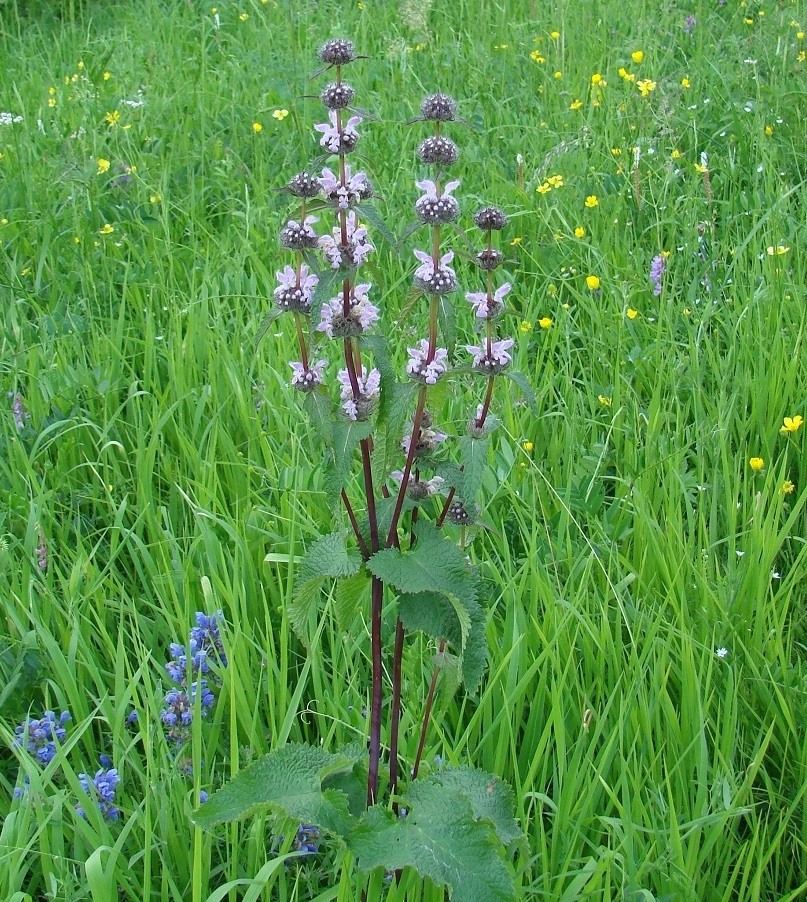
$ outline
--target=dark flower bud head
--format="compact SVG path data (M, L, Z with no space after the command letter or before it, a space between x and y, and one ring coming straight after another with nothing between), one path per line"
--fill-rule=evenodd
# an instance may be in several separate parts
M485 230L502 230L508 223L508 218L504 212L498 208L490 206L482 209L475 213L473 219L478 228Z
M302 224L291 219L280 231L280 241L281 245L291 250L303 250L318 247L318 236L311 226L318 221L316 217L307 216Z
M324 63L334 66L339 66L348 64L357 58L356 56L354 44L349 40L341 38L336 38L327 41L321 46L318 52L319 59Z
M450 504L445 518L451 523L462 526L467 526L474 523L474 519L469 513L462 501L456 500Z
M457 104L450 96L442 93L436 93L425 98L421 103L421 112L423 119L431 121L452 121L456 118Z
M447 167L455 163L459 156L459 150L456 144L449 138L442 136L432 136L422 142L417 152L421 162L427 165L433 165Z
M488 271L492 271L504 263L505 257L502 253L494 249L486 249L476 255L476 260L481 269Z
M318 195L320 188L319 179L307 172L301 172L296 175L288 182L287 189L292 195L301 198L312 198Z
M328 109L332 110L345 109L352 103L355 95L354 89L346 83L333 83L327 85L320 94L320 98L322 102Z

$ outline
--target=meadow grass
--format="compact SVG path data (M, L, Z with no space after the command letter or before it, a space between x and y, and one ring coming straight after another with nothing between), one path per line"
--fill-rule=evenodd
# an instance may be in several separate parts
M356 900L362 885L336 846L323 842L317 857L285 863L264 817L202 834L189 821L199 797L287 739L336 745L365 737L370 664L366 616L344 625L330 597L303 644L287 620L296 559L320 532L339 525L323 490L316 443L287 384L295 337L279 320L255 347L283 257L276 239L289 205L275 190L317 154L312 126L322 115L308 79L319 42L344 34L368 57L349 75L378 122L365 123L361 149L393 233L414 218L417 134L403 124L430 90L451 92L471 126L458 132L464 220L483 201L507 208L516 364L534 385L539 414L498 385L493 408L502 419L486 473L486 523L471 550L488 581L489 672L475 698L440 692L424 764L471 763L511 783L529 848L515 862L524 899L796 900L807 891L807 677L805 608L807 469L803 429L782 435L783 418L807 413L804 119L807 115L803 27L796 3L500 2L477 0L378 2L65 2L58 6L7 0L0 4L1 109L23 120L0 125L0 490L0 899ZM215 708L176 760L161 723L169 642L185 642L196 611L220 610L228 660ZM378 252L369 267L391 332L417 337L408 309L413 258L373 235ZM415 639L405 653L401 756L413 761L434 646ZM66 739L44 768L13 743L15 725L47 708L73 715ZM81 792L79 772L94 773L105 753L121 773L118 821L106 821ZM407 871L397 886L373 874L367 899L443 899ZM445 392L442 420L461 432L475 398ZM662 294L651 293L650 263L668 251Z

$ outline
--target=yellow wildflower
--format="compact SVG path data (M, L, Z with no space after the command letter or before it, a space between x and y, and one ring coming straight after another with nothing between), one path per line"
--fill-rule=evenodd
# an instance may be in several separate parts
M257 134L257 133L261 132L263 127L261 123L256 121L257 122L253 122L252 127L253 132Z
M534 447L534 443L530 441L525 441L522 446L526 452L530 452L533 451Z
M681 157L681 153L678 149L674 149L671 155L673 160L674 159L678 159Z
M784 417L783 425L780 429L780 433L785 434L798 432L804 422L802 415L796 415L793 417Z
M600 288L601 282L599 277L595 275L588 275L586 278L586 283L587 287L591 290L596 290Z
M764 132L766 136L770 136L772 135L774 130L772 126L768 125L767 124L764 128Z
M523 238L520 236L518 236L513 238L510 242L511 246L519 246L522 244Z
M690 88L691 84L690 80L686 77L684 77L681 81L681 86L686 89Z
M239 20L243 22L248 20L249 18L249 14L245 12L244 12L239 15Z
M790 248L786 246L780 245L775 247L773 246L768 246L766 250L768 256L783 255L789 252Z
M108 112L104 115L104 119L109 127L113 127L117 125L120 119L120 113L117 109L113 111Z
M657 83L650 79L643 79L637 82L637 87L643 97L648 96L657 87Z
M638 311L632 308L628 308L626 312L626 316L631 320L635 319L638 315Z
M594 208L599 205L599 201L597 195L590 195L586 197L585 204L586 208Z
M530 58L537 63L543 63L547 60L541 55L540 51L536 49L530 53Z
M612 399L610 396L606 396L602 394L598 394L598 400L601 405L605 407L612 407Z
M751 457L749 461L749 465L753 471L757 472L761 471L764 467L765 463L763 458L757 457Z
M111 224L107 223L100 229L100 234L105 235L111 234L114 230L114 228Z
M285 109L277 109L273 111L272 115L276 120L281 121L289 115L289 111Z
M788 479L783 482L779 490L781 494L792 494L795 490L795 485L792 481Z
M553 324L552 318L546 316L539 319L539 325L542 329L546 330L550 329Z
M108 71L104 71L102 77L104 81L108 81L111 77L111 73Z
M599 85L603 80L601 73L594 73L591 77L591 85L594 86Z
M97 161L97 173L100 174L106 173L110 168L111 162L104 158L99 158Z
M562 72L558 70L554 72L553 76L556 80L561 78L562 76Z
M570 105L569 110L579 110L583 106L583 102L579 99L575 99Z
M644 52L641 50L637 50L631 53L631 57L635 64L641 64L644 58Z
M575 228L574 233L575 237L579 239L585 237L586 232L585 227L579 226Z
M532 329L532 323L526 320L522 320L519 326L519 330L523 333L529 333Z
M555 175L547 178L547 181L551 187L556 188L562 187L564 184L563 177L560 175Z
M560 33L556 30L549 33L551 38L556 40L560 37Z

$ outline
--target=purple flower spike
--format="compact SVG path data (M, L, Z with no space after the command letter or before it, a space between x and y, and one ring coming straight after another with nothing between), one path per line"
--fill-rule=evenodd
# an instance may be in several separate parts
M416 186L426 193L415 203L415 210L418 217L423 223L434 224L455 221L459 215L459 205L456 199L450 193L461 184L458 180L448 182L444 188L442 194L438 194L436 184L430 180L416 181Z
M309 369L305 368L301 362L291 362L290 365L293 370L293 374L291 380L291 385L297 389L304 392L309 392L315 390L324 380L324 368L327 364L327 360L322 359L313 364Z
M361 171L352 176L350 166L346 164L345 169L345 185L342 185L338 177L328 168L323 169L322 176L319 180L322 193L327 201L340 209L348 209L373 196L373 189L365 173Z
M476 317L484 319L493 318L499 315L504 308L504 297L508 294L511 289L510 283L504 283L495 292L492 298L488 297L487 293L481 292L472 292L466 293L466 299L472 304Z
M117 769L107 769L108 765L104 765L91 779L87 774L80 773L78 777L84 792L97 801L97 808L107 820L117 820L120 815L120 810L114 805L116 792L120 779ZM87 817L80 805L75 808L81 817Z
M343 125L341 133L337 125L337 112L332 109L329 113L330 124L319 124L314 126L315 130L324 133L319 143L332 154L343 155L354 150L359 139L359 135L355 127L362 122L362 118L358 116L352 116Z
M452 262L454 255L453 251L449 251L440 258L439 264L436 268L431 255L423 251L415 250L414 254L421 263L415 272L415 285L428 294L441 295L455 290L457 286L457 279L455 271L448 265Z
M371 286L368 282L354 286L350 299L350 307L348 317L344 315L344 299L338 296L330 299L323 305L321 313L321 321L317 327L318 331L325 332L329 338L345 338L354 337L368 331L379 319L379 309L368 301L368 293Z
M480 346L466 346L466 350L473 355L473 368L479 372L489 375L493 375L502 371L510 365L512 357L507 351L515 344L511 338L490 342L490 353L485 342Z
M662 292L662 288L663 276L666 270L666 258L661 254L654 257L651 263L649 279L653 287L653 295L660 296Z
M285 312L299 312L305 314L309 312L315 289L319 281L318 276L310 271L306 264L301 264L299 274L291 266L286 265L283 270L275 273L280 284L274 291L274 302Z
M428 339L421 339L417 348L407 348L410 356L406 368L406 372L411 378L429 385L435 385L440 378L447 372L448 368L447 360L448 356L448 350L437 347L431 360L427 362L430 346Z
M354 395L353 389L347 369L340 370L337 375L341 388L342 409L350 420L358 421L367 420L374 410L380 394L381 384L380 372L376 369L368 371L363 366L361 375L357 377L359 391L358 396Z
M346 228L347 244L343 245L341 241L341 231L339 227L334 228L331 235L325 235L320 237L318 245L332 269L343 267L359 267L374 249L373 245L367 240L367 229L359 225L355 212L350 212L347 216Z

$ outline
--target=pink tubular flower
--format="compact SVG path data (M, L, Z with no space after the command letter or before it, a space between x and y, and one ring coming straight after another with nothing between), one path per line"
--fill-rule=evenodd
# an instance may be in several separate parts
M339 227L334 228L331 235L324 235L319 238L318 245L332 268L337 269L343 266L359 267L364 261L367 255L375 249L367 239L367 228L359 226L355 212L350 212L347 216L346 228L347 240L347 245L341 245L341 231Z
M449 251L440 258L439 265L435 267L432 256L424 251L415 250L414 254L421 263L414 274L417 287L429 294L439 295L451 292L457 288L457 279L455 271L448 265L452 262L454 255L453 251Z
M319 124L314 126L316 130L323 133L320 144L333 154L343 155L353 150L358 142L359 135L355 128L363 119L358 116L352 116L347 120L340 133L337 123L337 111L331 110L329 114L330 124Z
M306 392L312 391L323 382L324 376L323 371L328 362L323 359L318 361L307 370L301 362L289 362L293 372L291 380L291 385L301 391Z
M408 349L410 356L405 370L409 376L428 385L435 385L440 377L446 373L448 369L447 359L448 351L442 348L437 348L431 361L427 362L430 346L428 339L421 339L418 347Z
M459 205L456 199L450 193L461 184L458 180L447 182L442 194L438 194L436 184L430 180L416 181L416 186L426 193L415 203L415 210L418 217L424 223L438 223L455 221L459 214Z
M373 189L365 173L361 171L352 176L350 166L345 164L345 185L343 186L337 176L327 167L323 169L322 176L319 180L322 193L327 201L341 209L347 209L373 196Z
M316 329L323 332L330 338L347 338L356 336L369 330L379 319L379 309L370 303L368 297L368 292L371 286L368 282L354 286L351 294L349 315L345 318L344 311L344 299L340 296L333 297L323 304L321 312L321 320Z
M373 412L380 395L381 383L380 371L373 369L368 372L363 366L361 375L357 375L359 394L355 396L347 369L340 370L337 375L337 379L341 386L340 396L343 402L342 409L348 418L355 421L366 420Z
M511 362L511 356L507 351L515 344L511 338L491 342L489 354L486 342L479 346L466 346L466 350L473 355L473 368L479 372L490 375L500 372L509 366Z
M316 274L311 273L307 265L302 263L298 272L287 264L282 271L275 272L280 285L274 290L274 301L284 311L292 311L304 313L308 313L316 286L320 280Z
M290 219L280 232L280 242L282 246L292 250L303 250L317 246L318 237L313 228L313 224L319 221L316 216L307 216L302 223Z
M495 292L492 298L488 297L487 293L481 292L474 292L466 293L466 299L472 304L476 316L483 319L492 318L498 316L502 311L504 307L504 297L510 292L511 288L510 283L504 283Z

